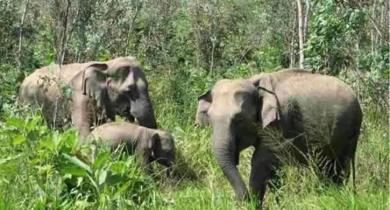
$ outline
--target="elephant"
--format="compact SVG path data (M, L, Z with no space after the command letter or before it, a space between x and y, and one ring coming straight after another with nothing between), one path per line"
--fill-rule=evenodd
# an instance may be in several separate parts
M152 129L127 122L111 122L95 127L88 136L86 142L91 142L98 141L110 147L112 152L113 151L117 150L123 143L125 146L123 151L130 155L135 154L141 161L142 165L147 173L151 174L153 171L151 164L154 161L168 168L167 172L167 176L171 176L173 164L175 163L176 151L174 139L170 133L162 130ZM92 154L93 158L97 152L97 147L94 147Z
M48 124L54 128L60 128L72 122L78 128L81 139L84 139L89 133L93 124L99 125L109 121L115 121L115 115L120 115L130 122L138 121L140 125L152 128L157 128L157 123L155 118L152 104L150 100L148 89L148 83L144 74L140 66L134 57L120 57L104 62L93 61L84 63L76 63L59 66L59 65L48 66L38 69L27 77L22 82L19 92L20 101L24 104L33 105L37 105L42 108L43 115Z
M267 186L270 180L278 178L277 171L282 165L287 163L308 166L312 154L318 154L318 159L314 163L321 173L324 181L328 180L338 186L342 186L350 175L349 165L352 161L353 184L355 179L354 161L363 115L356 93L346 84L338 78L311 72L303 69L292 68L270 73L260 73L249 78L232 80L226 79L219 80L211 89L199 97L199 103L208 108L202 111L210 121L213 131L213 148L218 164L234 190L236 199L240 201L247 199L249 194L245 184L237 168L240 151L251 146L255 149L251 159L251 168L249 180L250 189L257 199L257 205L262 205Z
M194 125L197 126L202 126L209 125L210 123L210 119L208 115L207 114L208 108L209 110L210 104L211 103L207 102L211 100L210 96L209 91L199 97L198 98L198 103L195 121Z

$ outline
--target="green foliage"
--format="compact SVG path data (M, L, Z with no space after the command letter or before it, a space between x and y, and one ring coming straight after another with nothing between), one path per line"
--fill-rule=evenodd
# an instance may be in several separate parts
M389 78L390 60L390 50L389 46L382 46L379 50L379 52L373 52L367 53L362 51L358 52L358 58L359 62L358 64L358 68L367 71L371 71L375 72L380 75L378 76L380 77Z
M15 99L14 97L16 92L15 90L15 86L18 82L18 77L19 73L16 67L10 64L0 64L0 81L2 82L0 91L0 95L3 99L2 98L2 103L12 103Z
M105 208L111 208L115 206L121 208L141 207L153 203L157 205L162 201L151 178L142 173L133 157L122 159L117 155L112 156L109 151L102 150L92 163L85 154L76 149L77 134L73 129L60 133L52 131L42 124L39 116L25 118L15 116L9 118L1 126L0 140L2 143L0 161L0 190L10 190L14 193L2 193L1 202L17 204L18 194L26 191L29 195L36 194L40 196L27 197L25 201L17 205L24 208L35 208L44 207L57 208L63 205L70 207L68 201L73 200L78 208L98 206Z
M39 115L23 117L22 112L6 105L5 114L7 120L1 124L0 148L0 203L6 208L22 208L121 209L131 208L142 209L231 209L254 209L251 203L237 203L234 199L234 194L216 162L212 149L211 127L197 128L193 126L196 103L196 97L211 87L214 81L207 81L202 74L179 74L169 82L157 83L158 80L170 80L162 75L148 75L155 85L151 86L151 92L155 105L155 112L160 126L174 135L179 154L176 175L179 180L169 180L162 176L162 168L156 164L157 179L147 176L141 172L133 157L110 155L106 148L99 146L99 153L93 162L88 157L90 146L82 147L80 151L75 149L77 134L73 129L61 133L49 130L41 121ZM364 104L365 119L357 153L357 194L353 194L351 181L346 188L339 189L325 186L320 182L311 168L299 168L288 166L283 168L284 177L281 190L277 192L268 191L265 202L266 208L319 209L330 208L385 209L388 198L388 164L389 146L382 143L389 137L387 132L388 122L386 116L370 103ZM239 169L243 174L244 180L248 180L252 149L247 149L241 155ZM276 203L276 194L282 195L280 207ZM243 66L238 72L246 72L251 68ZM187 72L203 72L191 69ZM173 96L173 91L178 91L177 95Z
M253 209L253 203L236 203L232 189L217 164L212 150L211 127L197 128L193 126L198 96L210 89L221 78L247 78L262 71L270 72L287 67L296 67L298 59L297 13L295 1L271 1L239 0L217 1L205 0L193 1L167 0L119 1L85 0L70 1L64 0L47 1L43 0L27 1L2 0L0 7L0 209L233 209ZM360 1L305 1L305 5L310 5L305 47L305 67L342 78L357 92L364 111L364 123L357 153L357 195L352 192L351 184L341 189L329 188L321 184L309 168L284 167L283 188L277 192L267 191L265 209L388 209L388 184L389 145L385 143L388 138L388 96L389 60L387 4L384 0L367 3ZM141 64L149 82L150 93L159 127L173 133L178 149L177 180L170 180L163 176L163 167L156 165L157 177L150 177L142 173L134 158L109 153L107 148L99 148L99 154L93 161L89 157L91 144L76 150L77 133L73 128L62 131L52 131L42 122L39 109L34 113L20 107L17 101L18 87L24 77L37 68L59 62L63 54L65 63L99 60L104 61L120 56L134 55ZM245 180L248 180L252 150L248 149L241 154L239 169ZM276 204L276 194L282 195L280 206ZM63 91L70 95L70 90L64 87ZM26 17L21 24L23 13Z
M310 36L306 44L305 50L307 67L317 70L325 70L332 75L338 75L341 70L347 67L353 67L360 70L367 71L376 71L383 76L388 76L389 68L389 49L388 44L379 45L374 47L374 42L370 47L366 44L367 40L367 35L364 29L369 22L370 17L369 8L365 7L354 8L350 7L342 8L344 6L333 0L325 1L313 1L314 12L311 17L310 26ZM374 50L376 48L379 50Z
M365 12L357 9L352 11L348 10L343 14L337 14L337 1L329 0L327 1L321 1L315 2L313 6L316 8L316 12L312 15L312 19L310 23L310 37L306 45L306 62L309 68L317 70L328 68L333 75L337 75L340 70L343 66L345 61L349 59L345 51L344 47L348 46L348 39L352 35L354 35L361 25L364 24L364 20Z

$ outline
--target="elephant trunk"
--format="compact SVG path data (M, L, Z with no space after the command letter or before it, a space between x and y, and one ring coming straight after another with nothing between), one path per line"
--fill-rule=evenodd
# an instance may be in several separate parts
M214 129L214 151L216 155L217 161L222 170L224 174L227 178L234 189L237 200L243 200L248 193L244 182L240 174L236 165L237 160L235 160L237 152L236 149L234 135L230 127L225 125L226 126L213 125Z
M172 177L173 175L173 163L169 161L168 162L168 163L166 167L167 167L166 174L167 177Z
M135 117L140 125L149 128L155 129L157 128L157 124L152 104L149 97L148 91L146 90L145 92L141 92L139 98L130 101L131 107L131 111L130 109L131 114Z

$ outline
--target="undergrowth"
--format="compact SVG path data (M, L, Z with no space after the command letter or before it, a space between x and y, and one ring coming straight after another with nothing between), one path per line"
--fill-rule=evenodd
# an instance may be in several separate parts
M190 69L187 73L173 75L165 74L158 75L148 74L151 94L159 127L172 133L175 139L178 155L177 168L173 179L168 179L163 172L164 168L155 164L156 177L151 177L142 173L135 161L134 157L111 155L107 149L102 151L93 163L76 149L77 132L73 129L62 131L51 131L41 119L39 114L27 113L25 109L11 104L5 104L0 129L0 209L222 209L254 209L253 203L239 203L235 201L233 190L217 164L212 149L212 136L210 127L193 127L198 96L211 87L214 82L223 76L207 79L206 75L191 73ZM386 113L369 104L364 104L364 120L356 156L356 194L353 193L351 178L346 187L340 188L326 186L318 180L312 169L287 165L283 167L282 189L275 191L267 191L264 209L389 209L389 203L389 168L388 118ZM247 184L250 167L250 159L253 149L248 149L241 153L239 169ZM275 202L278 194L281 198L280 203ZM227 73L224 77L234 78Z

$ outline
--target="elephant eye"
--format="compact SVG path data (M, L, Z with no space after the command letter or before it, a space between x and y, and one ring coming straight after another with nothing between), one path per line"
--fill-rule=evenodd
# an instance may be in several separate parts
M117 81L121 79L121 75L120 72L116 72L108 76L110 77L116 81Z
M235 124L240 124L241 122L245 122L246 120L244 116L245 115L240 114L237 114L234 116L234 120Z

